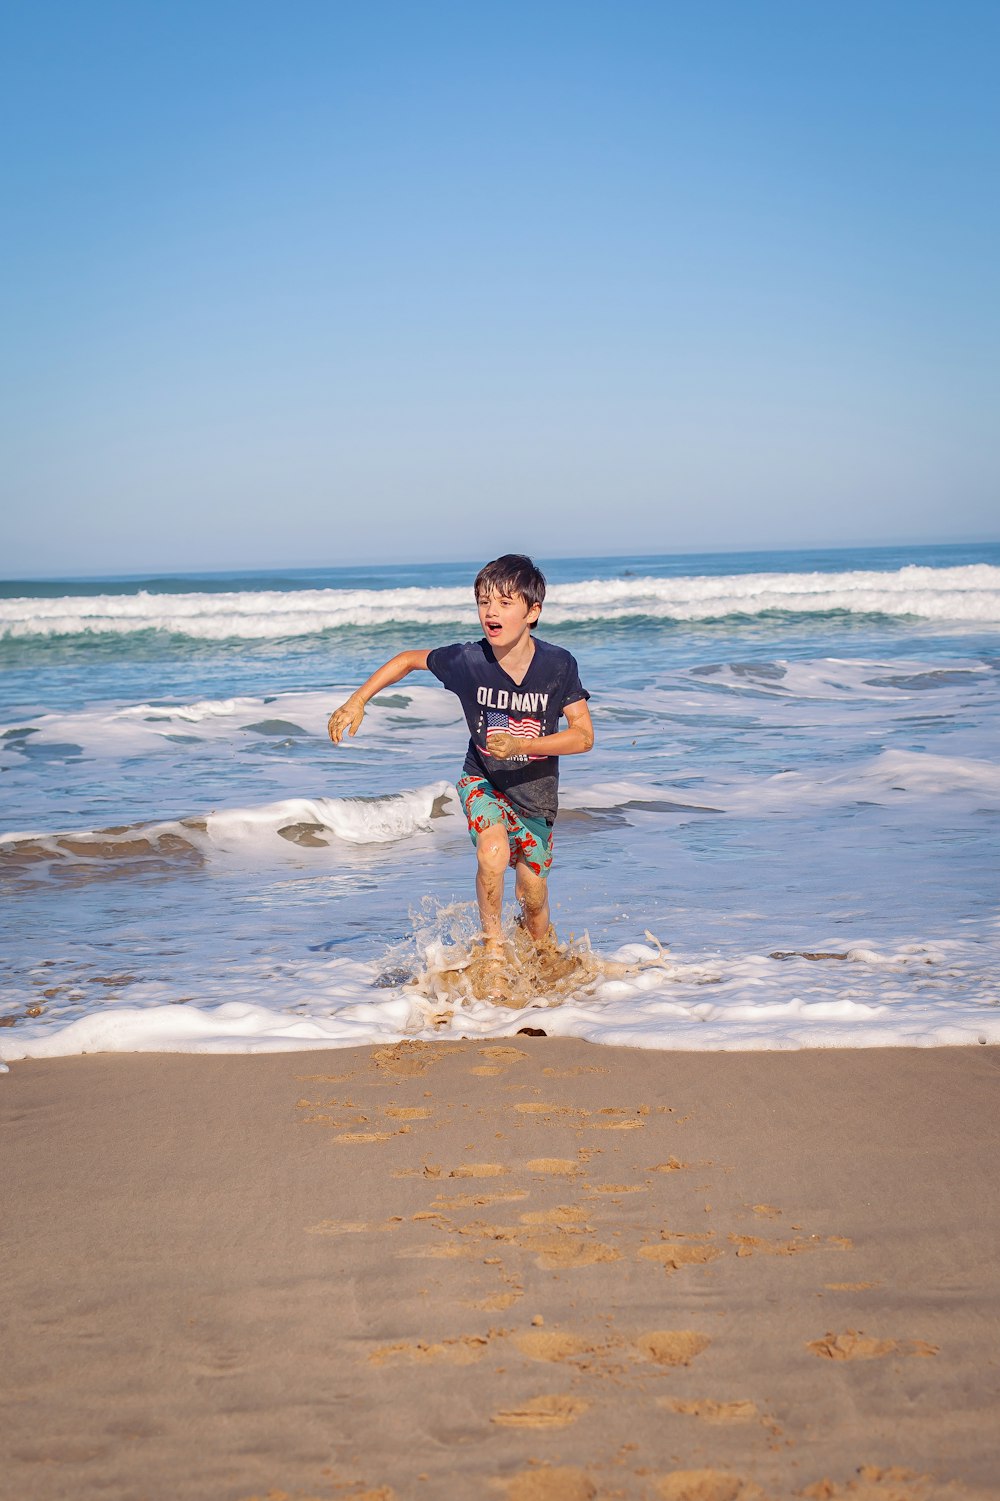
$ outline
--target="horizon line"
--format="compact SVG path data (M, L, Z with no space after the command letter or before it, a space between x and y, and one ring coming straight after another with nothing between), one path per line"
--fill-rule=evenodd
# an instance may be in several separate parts
M80 582L120 582L143 579L230 577L384 569L390 570L437 565L478 569L482 563L466 558L428 558L412 560L385 559L335 563L288 563L229 566L174 567L91 573L52 572L46 573L9 573L0 578L0 584ZM537 555L541 562L581 562L642 559L652 562L678 558L777 555L903 550L913 551L976 547L997 547L1000 543L999 535L995 537L958 538L947 541L894 541L802 544L798 546L686 547L664 552L615 551L576 553L546 553Z

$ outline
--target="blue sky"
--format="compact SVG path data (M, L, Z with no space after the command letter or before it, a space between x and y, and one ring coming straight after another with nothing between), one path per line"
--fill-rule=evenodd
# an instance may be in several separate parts
M838 6L749 0L476 4L91 0L85 5L42 1L7 10L2 245L2 572L10 575L482 557L515 545L544 555L996 538L1000 535L1000 194L1000 116L993 64L1000 48L1000 5L847 0Z

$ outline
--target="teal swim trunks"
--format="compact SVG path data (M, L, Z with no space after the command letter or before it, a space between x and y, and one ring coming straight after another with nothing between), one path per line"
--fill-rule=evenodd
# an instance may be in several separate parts
M510 845L510 864L515 867L521 859L532 872L547 879L552 863L552 827L545 818L528 817L519 813L507 797L483 778L464 776L457 784L456 789L467 816L470 836L474 845L478 842L478 835L494 825L504 825Z

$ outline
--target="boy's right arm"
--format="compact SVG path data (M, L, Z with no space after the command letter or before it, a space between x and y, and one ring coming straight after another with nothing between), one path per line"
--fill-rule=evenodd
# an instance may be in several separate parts
M331 715L328 722L328 733L333 744L339 744L346 730L353 738L361 724L366 706L371 698L388 686L399 681L413 670L426 669L429 650L413 650L400 653L382 666Z

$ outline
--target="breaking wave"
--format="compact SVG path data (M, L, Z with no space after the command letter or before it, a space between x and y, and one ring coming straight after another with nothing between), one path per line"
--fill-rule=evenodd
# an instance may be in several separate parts
M15 832L0 835L0 875L53 874L88 880L130 870L202 865L214 855L288 856L291 848L335 851L338 845L388 844L427 829L434 818L444 816L454 790L444 781L407 791L378 797L301 798L246 808L237 808L172 820L57 833Z
M777 573L669 578L633 577L552 585L546 598L545 619L555 624L649 618L663 621L691 622L771 615L876 615L944 622L1000 623L1000 566L976 564L941 568L911 565L894 571ZM467 587L413 587L398 589L316 589L174 594L149 592L0 600L0 639L53 638L157 632L203 640L284 639L355 627L374 627L397 623L436 625L468 622L472 611Z

